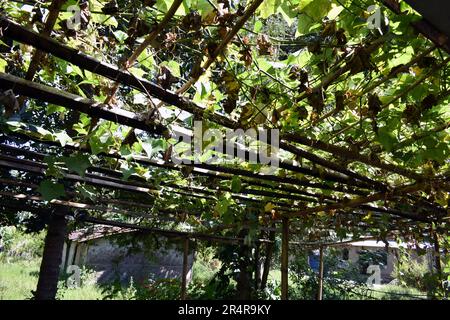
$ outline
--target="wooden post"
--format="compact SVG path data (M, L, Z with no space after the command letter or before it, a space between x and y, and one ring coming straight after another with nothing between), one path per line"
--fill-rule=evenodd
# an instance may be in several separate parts
M251 261L252 263L251 251L251 247L244 241L238 243L236 247L236 252L238 256L237 269L239 270L236 279L236 296L235 296L237 300L248 300L252 299L254 294L253 289L254 288L252 280L253 275ZM248 236L250 229L244 228L238 233L238 237L244 239ZM246 215L241 223L246 224L248 221L248 216Z
M183 267L182 274L181 293L180 297L181 301L186 299L187 283L188 266L189 248L189 238L185 236L183 243Z
M319 253L319 284L318 289L317 300L322 300L323 298L323 272L324 268L323 255L323 246L320 246Z
M74 260L77 243L74 241L70 241L68 253L67 259L66 260L65 269L66 271L69 266L74 264Z
M260 243L256 243L255 250L254 258L255 260L255 290L258 290L260 285L261 276L260 271Z
M51 215L47 233L45 240L43 255L42 259L37 287L34 297L37 300L54 300L56 296L61 262L62 260L62 252L66 235L67 225L67 220L65 219L65 215L61 215L53 213Z
M60 271L64 272L66 270L66 266L67 250L67 243L65 242L64 241L63 248L61 262L60 267Z
M267 283L269 271L270 271L270 266L273 253L275 237L276 235L275 230L270 230L269 235L269 240L272 242L267 243L266 248L265 259L263 268L263 272L261 280L260 289L265 289ZM272 226L273 229L275 228L275 223L273 223Z
M282 218L282 241L281 264L281 300L288 300L288 251L289 229L289 222L288 218Z
M435 230L434 232L433 230L434 253L434 262L436 271L439 276L439 280L442 276L442 270L440 253L439 238Z

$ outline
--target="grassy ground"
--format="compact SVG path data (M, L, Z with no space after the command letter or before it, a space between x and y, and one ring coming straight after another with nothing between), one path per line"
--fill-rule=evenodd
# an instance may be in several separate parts
M372 298L386 300L399 300L420 299L425 299L427 298L426 294L416 289L412 288L406 288L401 286L395 285L381 285L383 286L378 286L371 288L373 290L371 296Z
M32 259L30 260L21 260L12 262L8 262L4 260L0 262L0 300L19 300L30 299L32 295L31 291L36 288L40 259ZM369 291L369 299L391 299L395 300L402 299L425 299L424 293L415 289L389 285L384 285L371 288ZM95 300L102 299L103 295L100 288L90 281L86 281L81 287L72 289L66 288L61 280L57 298L63 300ZM213 272L205 272L200 265L193 268L197 277L210 278ZM279 283L281 279L281 274L279 270L272 270L269 275L269 279L273 279Z
M10 263L0 263L0 300L22 300L32 298L31 290L36 290L37 277L37 273L39 269L38 261L34 260L30 261L25 261Z
M32 295L31 291L36 289L37 280L39 268L39 259L29 261L3 262L0 263L0 300L21 300L30 299ZM102 294L100 289L96 286L92 284L87 284L77 288L72 289L64 288L58 290L58 299L65 300L93 300L102 299Z

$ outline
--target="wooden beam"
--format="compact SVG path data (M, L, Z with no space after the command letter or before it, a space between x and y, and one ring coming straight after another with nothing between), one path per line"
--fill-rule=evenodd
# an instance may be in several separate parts
M255 246L254 257L254 275L255 273L254 283L255 291L259 289L260 285L261 277L261 272L260 266L261 268L260 259L260 252L261 246L260 244L256 244ZM261 238L263 234L262 235L263 231L262 229L259 238Z
M200 77L213 63L219 55L221 55L227 46L258 8L262 4L264 0L253 0L238 21L234 24L232 29L227 33L225 37L222 41L212 53L205 62L200 69L202 71L196 73L191 72L190 79L182 87L177 90L177 94L181 94L187 91L191 86L197 82Z
M202 118L206 110L193 102L174 93L166 90L155 84L145 79L137 77L110 64L102 62L75 49L62 44L55 40L41 35L18 24L4 17L0 17L0 28L2 28L4 36L8 37L16 41L32 46L71 63L81 68L128 86L145 93L147 92L151 95L168 104L173 105L185 111L193 114ZM233 127L235 123L231 120L217 113L207 115L210 120L228 127Z
M8 201L3 202L2 206L8 207L19 210L22 208L29 211L42 215L43 208L35 207L23 202L25 200L42 202L44 201L42 197L0 191L0 196L4 196L21 201L20 204L13 204ZM361 238L344 241L321 243L297 242L292 241L288 244L303 247L317 248L321 246L337 246L359 241L372 240L377 240L377 237L363 237ZM104 210L102 207L76 202L60 200L55 199L48 202L52 205L66 206L71 208L89 210L95 210L100 211ZM169 231L171 236L180 237L188 236L195 239L198 234L202 240L208 241L209 234L207 229L204 233L195 233L175 232L175 236L170 230L165 230L152 228L148 231L157 233L160 231L164 233ZM275 229L274 227L270 229L269 239L258 239L256 243L265 243L272 246L272 249L275 242ZM238 238L220 237L220 240L224 239L228 240L227 243L237 243L244 240L243 238ZM268 275L270 268L270 259L268 254L266 254L264 273ZM139 230L148 229L148 228L137 225L127 224L127 227ZM108 220L102 220L100 224L110 225ZM263 282L265 277L267 282L267 276L263 276ZM212 235L213 240L217 238ZM95 223L92 220L88 222ZM120 213L123 211L118 211L116 212ZM264 288L263 284L261 287Z
M288 133L283 136L288 140L295 142L306 146L324 151L332 154L336 157L341 158L348 160L357 161L365 164L392 172L417 180L423 179L420 175L408 169L397 166L387 163L385 163L378 159L350 150L347 148L323 142L324 141L316 140L297 134L290 134ZM281 141L279 146L284 146Z
M118 187L128 191L134 191L147 193L150 192L157 193L156 189L148 189L148 181L138 182L128 181L126 182L121 179L122 173L102 168L92 167L88 170L93 170L105 174L113 175L115 177L101 176L87 173L85 177L82 177L66 173L65 177L70 180L81 181L108 188ZM33 161L22 159L18 159L5 155L0 154L0 166L4 166L12 168L21 168L26 171L42 174L47 165L34 161L38 159L42 160L48 155L3 144L0 144L0 150L9 152L18 155L25 155L34 159ZM381 208L365 205L361 205L358 207L364 210L385 213L416 221L431 222L432 218L418 216L414 214L392 209ZM240 194L250 194L274 197L275 198L284 198L292 200L305 200L309 198L293 196L274 192L268 192L250 189L244 189ZM176 189L196 192L210 195L214 195L216 191L207 190L196 188L193 189L170 184L165 184ZM244 197L234 196L237 200L258 202L260 200ZM288 204L283 202L272 201L280 210ZM188 193L183 193L179 191L172 192L193 196ZM225 188L220 189L232 192ZM329 203L331 201L324 201Z
M157 24L144 40L132 54L129 59L125 63L123 69L127 70L133 65L140 55L147 47L151 45L151 44L162 31L173 17L180 6L184 0L174 0L171 6L167 12L164 16L160 23ZM119 82L116 82L109 95L105 100L104 104L110 104L118 89L120 84Z
M247 171L246 175L238 173L233 168L223 167L206 163L204 164L193 164L194 168L192 174L199 175L226 180L231 180L233 176L237 174L241 175L242 181L249 184L295 194L303 195L323 199L325 203L327 200L336 200L336 198L332 196L328 196L324 194L318 194L295 188L294 188L290 182L283 179L280 181L279 177L271 175L262 175ZM70 152L74 152L75 151L90 154L90 151L86 148L68 143L63 147L58 143L53 141L47 141L41 140L35 137L29 136L23 133L12 132L7 135L14 139L18 138L26 141L31 140L38 143L58 148ZM182 165L178 166L171 163L166 163L163 161L154 160L141 156L133 156L131 160L144 166L152 166L171 170L180 171L183 166L189 167L191 165ZM97 156L111 158L119 160L128 160L113 151L109 153L101 153ZM275 182L279 182L279 184L275 186L268 181ZM276 181L271 179L271 177L277 177ZM310 201L314 202L318 201Z
M54 40L40 35L21 26L3 17L0 17L0 27L4 28L4 35L9 37L17 41L28 44L68 61L79 67L127 85L156 97L162 101L175 106L200 118L206 118L225 127L234 129L239 127L238 123L224 116L217 113L205 113L205 109L199 106L192 101L182 97L174 93L167 91L156 85L144 79L140 79L111 65L101 62L93 58L81 53L74 49L61 44ZM364 176L351 171L331 161L326 160L286 142L281 140L280 146L284 149L297 155L328 168L373 185L379 187L380 183L372 180ZM100 118L102 117L93 115L95 117ZM281 136L281 139L286 139Z
M205 241L239 244L244 242L244 238L237 238L213 235L197 232L185 232L173 230L164 230L164 229L148 227L139 225L91 217L92 216L84 216L76 218L81 222L84 222L128 228L141 231L159 234L167 237L182 238L188 237L192 239L197 239ZM50 205L62 207L68 207L76 209L89 210L93 210L90 205L76 202L54 199L48 202ZM22 194L17 194L8 192L0 191L0 196L4 196L19 200L27 200L39 202L44 202L44 199L41 197ZM256 243L267 243L271 241L266 239L257 239ZM24 210L28 209L32 210L28 203L24 208Z
M49 12L47 16L44 28L41 32L42 35L49 36L51 33L57 21L61 7L65 0L53 0L48 9ZM40 64L45 55L44 51L36 50L33 55L27 71L26 78L28 80L32 80L37 71L40 69Z
M420 133L413 133L411 137L401 141L397 144L395 144L393 148L396 150L402 149L403 148L409 146L415 142L430 135L434 133L440 132L450 128L450 122L436 126L435 128L434 128L428 131L424 131Z
M418 21L414 21L410 23L415 29L438 46L442 48L450 54L450 41L449 36L444 33L432 24L433 21L429 22L426 18ZM408 11L402 12L401 9L400 4L398 0L381 0L382 3L396 14L401 15L405 14ZM426 6L430 6L431 4L427 2ZM412 7L417 10L415 7L414 2ZM441 24L446 22L437 22ZM420 10L417 11L422 14ZM437 10L443 10L441 8Z
M387 189L382 183L371 179L366 176L363 176L357 173L343 167L335 162L337 161L330 161L305 150L304 150L285 140L286 136L291 137L291 135L282 134L279 144L280 148L290 152L300 157L308 160L313 163L318 164L324 167L346 175L350 177L354 178L363 182L369 183L376 189ZM296 137L298 135L293 135Z
M14 89L14 93L38 99L85 113L93 117L100 118L124 125L143 130L158 135L167 135L170 131L165 127L158 124L151 124L141 119L133 113L117 108L111 108L105 104L101 104L94 101L40 84L22 79L8 74L0 73L0 88L7 89ZM366 193L348 186L362 187L369 188L357 181L353 181L336 175L325 173L322 175L314 170L291 165L285 163L282 167L289 170L309 175L315 177L348 185L349 186L333 185L286 177L282 178L272 175L268 175L264 177L273 181L290 183L307 187L330 190L341 192L362 195ZM200 168L213 168L217 171L224 172L228 172L233 171L233 174L237 174L254 177L259 175L247 170L233 168L228 168L221 166L204 163L197 164L193 162L193 166ZM384 191L385 187L379 187ZM377 186L377 182L373 185Z
M440 250L439 237L437 233L433 228L433 226L431 226L431 230L430 235L432 237L433 247L434 251L433 249L434 264L437 275L438 274L440 280L442 277L442 270L441 259Z
M98 178L118 183L125 186L132 185L134 189L141 187L144 193L148 188L148 181L143 179L131 177L127 182L122 180L122 173L117 171L111 170L106 168L102 168L91 166L88 170L101 173L103 175L86 174L86 178ZM0 144L0 149L15 155L24 155L33 158L33 161L22 159L17 159L7 156L2 156L0 153L0 158L4 157L4 160L15 161L26 164L30 166L39 166L41 170L45 169L47 165L34 161L38 159L43 161L48 154L46 154L30 151L24 149L3 144ZM254 199L246 197L246 198L241 197L237 194L262 196L271 197L275 199L280 199L295 200L313 202L318 202L317 200L306 197L296 195L292 195L278 192L252 189L244 186L243 190L238 193L234 193L234 197L243 200L253 201ZM203 188L192 187L188 188L176 185L176 184L160 182L163 185L177 189L189 191L194 191L200 193L204 193L214 195L217 190L206 190ZM281 207L289 204L285 202L273 201L273 203L278 205ZM231 188L223 187L218 190L232 192ZM359 195L364 195L367 193L361 192L355 192ZM236 174L242 170L238 169L233 173ZM112 176L114 177L105 176L105 174ZM90 183L95 183L90 181L86 181ZM155 193L158 190L154 189Z
M90 217L85 217L82 221L98 224L106 225L115 226L139 230L146 232L159 234L163 236L175 238L182 238L187 237L201 240L214 242L225 243L240 244L244 242L244 238L237 238L221 236L206 235L206 234L194 232L185 232L147 227L138 225L96 218ZM269 241L265 239L259 239L255 242L267 243Z
M145 214L141 212L130 211L129 208L136 207L142 208L152 211L155 207L154 205L117 199L96 197L98 198L95 198L96 204L84 204L77 202L70 201L66 204L71 207L88 209L90 210L106 212L114 212L127 215L145 218L157 218L149 214ZM15 180L0 178L0 185L16 186L33 189L40 187L36 184ZM190 212L180 211L165 209L158 209L158 212L154 212L155 215L162 215L167 216L169 215L182 216L188 215L193 216L198 216L201 214ZM113 208L108 205L113 204L127 206L127 210ZM78 194L70 191L66 191L66 195L75 198ZM23 195L23 197L35 197L31 196ZM105 204L108 206L102 206L98 204ZM36 201L41 198L35 198ZM167 219L163 219L161 220L167 221ZM4 193L0 193L1 196ZM34 200L30 198L29 200Z
M113 178L104 178L104 177L87 174L83 177L75 174L63 172L62 174L65 179L73 181L82 182L107 188L120 189L132 192L137 192L145 194L150 194L157 195L160 193L157 189L141 186L136 186L132 184L121 181L117 178L115 182ZM16 159L0 154L0 166L1 166L21 171L25 171L41 175L44 175L46 166L39 166L39 163L31 161L19 159Z
M116 213L128 216L146 218L156 218L148 214L140 213L127 210L119 209L79 202L80 201L74 201L55 199L48 201L50 204L68 208L77 209L97 211L109 213ZM0 191L0 196L10 197L14 199L24 201L24 200L41 202L45 201L43 197L24 194L20 194L3 191ZM24 205L23 209L25 210L28 208Z
M131 67L133 63L137 60L140 55L147 47L151 45L156 38L163 30L169 22L173 17L183 2L183 0L174 0L168 11L166 13L160 23L157 24L157 25L138 47L132 54L126 63L126 68Z
M118 178L98 175L86 173L84 177L67 172L67 170L62 170L62 174L63 178L72 181L84 182L89 184L112 189L120 189L137 193L159 195L160 191L145 183L124 181ZM17 170L30 172L44 176L47 165L34 161L19 159L9 156L0 154L0 166ZM186 187L173 184L165 184L172 189L169 192L180 195L184 195L188 197L197 197L205 199L216 200L217 190L210 190L203 188L190 186ZM238 194L232 194L233 198L243 202L260 203L262 199L253 198L246 196L242 196ZM287 212L292 211L289 203L272 200L272 203L279 209Z
M302 216L308 214L319 212L329 212L332 210L343 209L347 208L358 207L367 203L373 202L381 200L386 200L394 198L403 195L416 192L424 189L429 185L426 183L417 183L409 185L400 186L393 189L389 192L382 192L376 193L366 197L361 197L341 202L334 204L319 206L314 207L305 209L301 211L287 215L291 217ZM445 189L450 188L450 185L441 182L441 186Z
M0 88L6 90L10 89L14 90L14 94L18 94L50 103L81 112L94 117L100 118L131 127L139 129L153 134L162 135L168 130L164 126L155 124L148 124L140 118L134 113L117 108L112 108L109 106L60 90L41 84L0 72Z

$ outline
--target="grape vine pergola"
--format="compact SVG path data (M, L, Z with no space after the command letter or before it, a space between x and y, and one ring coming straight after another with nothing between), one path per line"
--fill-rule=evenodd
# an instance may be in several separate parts
M239 254L260 256L263 247L265 260L262 276L255 267L256 287L265 287L276 236L281 235L282 299L288 299L288 247L322 248L349 241L370 238L383 240L395 236L407 241L435 243L436 269L442 274L439 244L448 237L449 169L449 65L450 39L402 1L272 0L234 1L222 0L74 1L56 0L40 2L28 0L3 2L0 23L0 90L3 107L0 151L2 224L17 223L15 212L28 211L49 226L35 299L55 298L61 254L69 216L77 222L130 228L183 240L185 253L181 298L186 298L187 252L191 241L239 245ZM279 168L269 174L266 167L236 160L236 152L242 147L248 157L253 147L235 144L231 159L220 153L216 162L174 164L170 155L181 145L169 136L173 131L192 133L194 119L213 129L261 128L280 129ZM248 267L243 265L238 283L240 298L248 298ZM379 19L375 29L367 26L367 19ZM79 5L80 12L67 12L68 6ZM383 11L368 12L374 3ZM80 22L77 29L70 28L70 22Z

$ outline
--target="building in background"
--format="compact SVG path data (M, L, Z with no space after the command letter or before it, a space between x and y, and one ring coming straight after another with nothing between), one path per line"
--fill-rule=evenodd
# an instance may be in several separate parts
M429 244L421 244L420 248L426 251L425 255L418 256L415 245L404 243L399 243L390 240L386 243L382 241L370 240L350 242L336 245L333 246L339 248L341 256L340 261L341 259L340 268L347 268L351 265L358 266L359 274L369 276L373 271L368 270L369 266L379 266L381 282L381 284L386 284L394 280L393 273L396 265L399 261L400 250L403 249L407 251L412 259L416 261L426 261L431 272L434 262L433 255L433 250ZM316 272L318 272L319 266L319 250L311 250L308 256L308 262L310 267Z
M94 227L75 231L70 234L64 248L61 269L66 270L71 266L86 267L94 271L97 283L109 283L118 280L122 283L129 283L132 278L135 283L142 283L165 279L181 279L183 268L183 243L181 239L171 239L130 229L115 227L96 226ZM188 257L188 267L187 282L192 278L192 269L194 258L194 252L191 248Z

